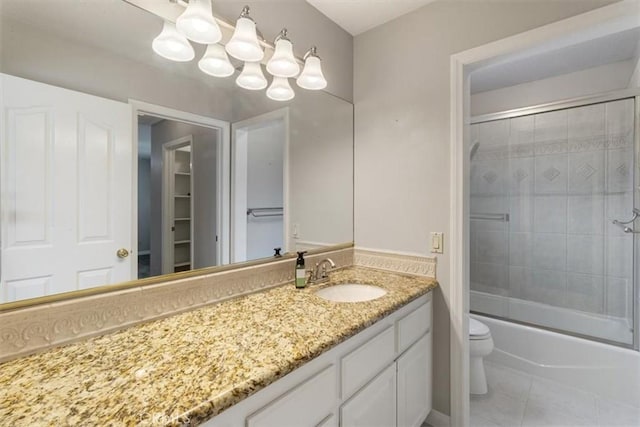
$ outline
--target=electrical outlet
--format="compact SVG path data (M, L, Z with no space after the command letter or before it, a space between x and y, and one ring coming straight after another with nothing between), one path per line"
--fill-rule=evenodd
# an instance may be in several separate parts
M443 252L443 233L441 232L432 232L431 235L431 253L438 253L442 254Z

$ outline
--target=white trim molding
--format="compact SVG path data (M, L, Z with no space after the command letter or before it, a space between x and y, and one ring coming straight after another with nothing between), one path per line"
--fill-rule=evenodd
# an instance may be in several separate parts
M216 251L217 265L230 264L230 211L222 206L229 206L230 200L230 174L231 156L230 152L231 140L231 126L229 122L145 102L129 98L129 103L132 107L134 152L133 161L133 174L137 177L137 168L138 114L148 114L166 119L180 121L185 123L217 129L220 133L220 142L217 146L217 176L216 191L217 197L216 210L217 222L216 226L218 239ZM133 199L134 219L132 227L133 242L137 242L137 180L133 193ZM138 269L136 264L132 269Z
M587 41L640 27L640 2L633 0L625 0L459 53L451 56L450 69L450 148L451 215L450 240L451 257L450 272L451 292L449 301L451 330L450 346L451 382L451 425L463 427L469 425L469 350L468 337L469 287L469 202L468 195L469 189L468 126L471 120L469 104L470 94L469 73L481 67L498 64Z
M379 269L393 272L423 276L432 278L436 278L436 269L437 259L434 257L428 257L419 255L396 253L391 252L360 248L354 248L354 265L359 266Z

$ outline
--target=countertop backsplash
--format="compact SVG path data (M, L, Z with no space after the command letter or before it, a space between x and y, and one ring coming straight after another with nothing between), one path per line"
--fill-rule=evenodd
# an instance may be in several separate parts
M0 313L0 362L39 352L49 348L120 330L138 324L184 312L232 298L277 286L294 280L295 258L251 266L122 290L4 312ZM339 268L359 266L399 273L435 278L436 266L435 258L348 247L307 256L307 266L311 267L324 258L330 257Z

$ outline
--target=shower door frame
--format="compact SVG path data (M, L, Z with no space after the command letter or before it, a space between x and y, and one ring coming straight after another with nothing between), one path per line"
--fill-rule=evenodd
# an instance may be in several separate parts
M537 114L627 99L634 100L633 177L633 207L636 207L636 203L640 203L640 170L639 166L640 154L640 88L633 88L614 91L602 94L579 97L493 113L477 115L470 118L470 125ZM640 227L638 232L633 234L632 300L633 320L632 318L633 332L632 344L626 344L611 340L590 336L556 328L529 323L484 313L480 314L511 322L560 333L625 348L629 348L638 351L640 350L640 299L640 266L638 260L640 253Z

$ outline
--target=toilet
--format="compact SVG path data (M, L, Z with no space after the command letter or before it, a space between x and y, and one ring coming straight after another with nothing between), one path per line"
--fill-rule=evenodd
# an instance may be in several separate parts
M493 350L494 346L490 330L485 324L470 317L469 322L470 356L470 393L478 395L486 394L488 390L484 366L484 357L490 354Z

